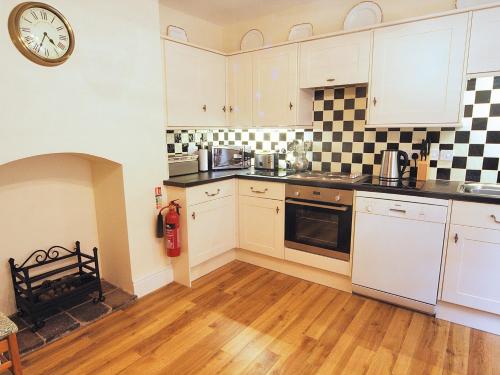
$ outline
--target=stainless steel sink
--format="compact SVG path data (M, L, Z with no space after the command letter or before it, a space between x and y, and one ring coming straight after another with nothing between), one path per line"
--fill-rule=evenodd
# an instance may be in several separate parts
M500 198L500 184L493 184L471 183L464 183L459 186L458 191L462 193L471 194L481 195L494 196Z

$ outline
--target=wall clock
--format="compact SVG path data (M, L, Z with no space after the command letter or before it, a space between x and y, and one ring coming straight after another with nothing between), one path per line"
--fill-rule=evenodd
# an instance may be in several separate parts
M57 10L49 5L38 2L26 2L20 4L13 9L9 17L8 26L11 39L18 50L31 61L44 66L57 66L67 61L74 49L74 36L73 31L69 23L63 15Z

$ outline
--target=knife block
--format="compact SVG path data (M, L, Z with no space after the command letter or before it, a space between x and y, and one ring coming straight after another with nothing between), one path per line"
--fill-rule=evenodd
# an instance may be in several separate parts
M430 166L430 160L421 160L417 162L417 180L423 181L427 180L429 176Z

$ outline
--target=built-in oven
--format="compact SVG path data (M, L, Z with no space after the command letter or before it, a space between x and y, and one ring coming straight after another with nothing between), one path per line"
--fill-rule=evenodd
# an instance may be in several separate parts
M352 191L287 184L286 189L285 212L285 247L345 261L350 261L353 193Z

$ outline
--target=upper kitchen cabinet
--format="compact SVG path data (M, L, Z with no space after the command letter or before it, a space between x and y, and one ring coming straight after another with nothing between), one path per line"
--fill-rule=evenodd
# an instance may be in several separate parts
M220 126L225 126L226 116L226 60L225 56L171 41L165 41L164 45L166 80L167 126L174 127L187 127L199 126L203 127Z
M359 33L349 34L301 43L300 48L300 88L310 88L341 85L345 85L368 82L369 78L369 70L371 47L371 40L372 32L361 32Z
M300 90L298 86L298 44L292 44L283 46L260 50L253 53L253 125L258 127L301 126L311 126L313 110L312 90Z
M252 127L252 114L253 110L252 103L252 54L250 53L231 55L228 59L228 116L228 125L235 127Z
M466 45L468 14L455 15L414 22L374 30L374 38L368 126L398 126L451 127L458 126L460 119L460 108L464 78L464 58Z
M497 36L500 29L500 7L478 11L473 13L471 34L468 67L467 71L469 74L476 73L491 72L500 71L500 38Z

